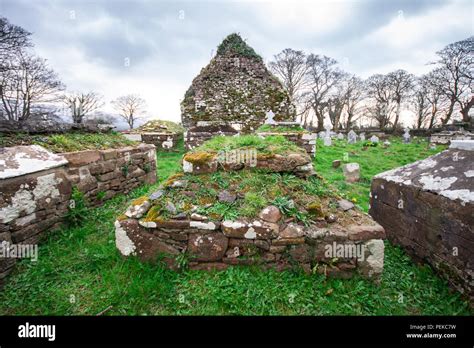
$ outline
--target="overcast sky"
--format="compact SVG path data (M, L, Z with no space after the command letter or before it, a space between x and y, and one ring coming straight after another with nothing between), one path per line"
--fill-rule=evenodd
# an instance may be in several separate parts
M365 78L374 73L386 73L399 67L419 75L431 69L425 64L435 59L435 52L450 43L474 35L474 6L472 0L426 0L384 1L380 0L300 1L196 1L122 0L108 1L86 0L79 1L23 0L0 0L0 14L33 33L32 37L37 54L47 59L70 91L96 91L104 95L106 103L121 95L131 93L141 94L148 102L148 117L180 121L180 102L192 80L207 63L224 37L233 32L238 32L267 62L278 52L287 47L330 56L338 60L344 69Z

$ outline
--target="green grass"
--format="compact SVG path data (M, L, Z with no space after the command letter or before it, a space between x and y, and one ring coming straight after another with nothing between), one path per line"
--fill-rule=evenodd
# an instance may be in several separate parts
M450 291L446 283L435 275L429 267L416 266L401 249L386 243L385 267L380 286L358 277L348 280L327 279L321 275L306 275L297 271L263 271L253 267L236 267L220 272L193 271L175 272L156 264L142 263L135 258L122 258L115 247L113 221L130 200L153 191L158 185L140 187L127 196L120 195L107 202L101 208L91 209L86 223L79 227L62 229L51 234L48 240L40 246L38 262L22 260L9 278L4 291L0 293L0 315L94 315L107 309L105 315L217 315L229 314L246 315L334 315L338 314L359 315L468 315L473 313L457 294ZM427 155L422 153L425 144L398 145L393 143L400 159L383 156L383 148L374 148L372 152L364 154L363 160L378 168L362 166L363 170L373 171L384 170ZM327 179L333 180L335 174L331 172L331 161L345 151L341 144L330 148L319 147L317 169L322 173L330 174ZM160 152L158 156L158 168L160 181L180 169L181 153L170 153ZM362 183L355 186L366 187Z
M294 126L274 126L267 124L263 124L256 130L257 134L259 132L275 132L279 133L290 132L296 132L300 133L307 132L303 127L298 125Z
M361 141L354 144L348 144L346 140L333 140L332 146L326 148L321 139L317 139L317 154L314 162L317 173L321 175L339 190L347 199L352 200L364 211L368 212L371 180L374 175L430 156L443 150L446 146L437 146L436 149L430 149L428 141L422 138L413 139L413 142L409 144L403 144L400 138L390 137L391 144L385 149L381 141L376 147L364 147ZM342 169L342 165L351 162L359 163L360 167L361 178L359 182L355 183L346 183L344 177ZM333 160L341 160L341 167L334 169L332 165Z
M69 132L62 134L40 135L30 135L25 133L5 134L0 134L0 147L14 146L19 145L31 145L33 144L40 145L53 152L57 153L99 149L118 148L138 144L134 141L128 140L121 134L116 132L102 133L91 133Z
M207 141L203 144L192 151L195 152L199 152L203 151L208 152L231 151L237 149L252 148L257 150L258 154L285 154L293 152L294 153L305 153L303 150L280 135L270 136L264 138L254 135L242 135L244 136L235 137L217 136Z

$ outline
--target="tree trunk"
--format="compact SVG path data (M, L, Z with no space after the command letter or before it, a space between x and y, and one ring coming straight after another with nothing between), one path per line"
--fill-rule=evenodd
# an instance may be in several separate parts
M463 122L469 122L469 112L471 108L474 104L474 95L461 109L460 111L462 115L462 118Z
M449 121L453 112L455 103L457 101L453 98L451 98L449 107L447 112L446 113L445 118L442 119L442 125L446 125Z

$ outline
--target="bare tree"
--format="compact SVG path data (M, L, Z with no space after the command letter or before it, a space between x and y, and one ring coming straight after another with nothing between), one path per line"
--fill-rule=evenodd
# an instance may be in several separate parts
M333 130L336 131L343 125L341 123L342 119L342 114L344 110L345 104L345 93L346 95L345 82L349 79L349 75L343 72L333 88L328 99L327 104L327 113L331 122L333 126Z
M429 91L430 86L428 81L422 77L416 79L416 84L414 87L414 91L411 97L411 105L416 117L414 125L416 129L424 128L424 127L429 120L430 112L430 104L428 99Z
M146 101L137 95L129 94L131 95L122 96L113 101L112 104L119 114L121 118L125 120L131 129L132 129L136 121L140 118L139 116L143 113L146 106Z
M391 72L386 75L386 79L391 96L392 101L395 103L395 118L393 122L393 128L396 129L399 121L401 106L403 102L407 101L412 91L414 84L414 76L404 70L400 69L395 71Z
M303 51L298 51L288 48L274 56L274 60L269 63L270 70L278 77L280 78L289 95L291 101L295 104L299 103L301 98L301 92L306 83L306 74L308 70L308 67L306 63L306 56Z
M364 88L364 81L360 78L354 75L344 81L344 105L346 113L346 124L345 126L348 131L351 128L360 115L362 110L361 105L365 97Z
M23 122L27 120L31 114L32 107L38 103L46 103L58 100L58 92L64 88L57 75L52 69L48 68L45 60L35 56L23 50L19 50L11 59L9 69L0 71L0 93L1 107L6 119L11 122Z
M420 78L419 82L425 86L426 90L426 100L428 101L429 105L430 112L429 121L427 125L427 129L432 129L437 123L439 116L442 111L446 109L447 105L447 100L444 93L438 73L438 69L436 69L424 75Z
M442 50L437 52L439 59L435 63L439 68L437 71L437 75L440 80L443 93L448 101L448 107L442 120L443 125L448 123L457 105L459 106L463 121L469 121L469 110L474 104L472 93L472 87L474 63L473 50L474 52L474 35L466 39L450 44Z
M367 80L367 91L372 103L367 106L367 111L371 118L375 119L381 129L385 129L391 124L391 116L393 109L391 88L386 75L378 74L370 76Z
M5 17L0 17L0 69L4 69L7 67L5 65L8 61L8 57L15 51L28 47L32 46L30 39L31 33L20 27L12 24Z
M84 117L88 115L101 108L104 104L102 100L102 96L92 91L87 93L74 93L63 96L63 100L66 105L70 108L72 116L73 122L78 124L83 122Z
M343 76L343 72L337 67L337 61L327 56L311 54L307 57L309 91L305 95L313 110L317 120L317 128L319 132L324 129L324 118L328 105L330 94L337 83L339 83Z

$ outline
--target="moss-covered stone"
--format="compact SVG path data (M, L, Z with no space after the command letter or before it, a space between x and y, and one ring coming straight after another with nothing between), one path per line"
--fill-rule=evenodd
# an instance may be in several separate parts
M267 112L271 110L274 114L274 121L293 121L296 116L295 109L282 85L268 70L262 60L249 45L236 34L231 34L219 45L217 54L193 81L191 86L185 94L181 107L182 111L182 124L188 129L197 126L199 122L222 124L240 124L242 133L252 133L265 121Z
M211 153L202 151L198 151L196 152L187 153L184 157L184 160L193 164L194 165L201 165L205 164L209 162L216 157L215 153Z

